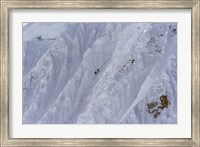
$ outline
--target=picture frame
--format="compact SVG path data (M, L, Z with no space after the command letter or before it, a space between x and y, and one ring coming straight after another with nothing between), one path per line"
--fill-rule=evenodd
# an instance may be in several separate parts
M57 0L53 1L23 1L17 0L13 1L5 0L1 0L1 39L0 62L0 79L1 87L0 85L1 111L1 146L200 146L200 129L199 125L200 123L200 119L199 115L200 111L199 107L200 101L199 102L200 95L199 91L200 87L199 82L200 84L200 73L199 69L200 57L200 43L199 45L200 37L200 1L198 0L173 1L169 0L157 1L146 1L142 0L136 1L123 1L119 0L109 1L95 1L91 0L71 1L61 1ZM192 100L192 115L191 113L192 118L191 123L192 121L192 137L189 139L169 139L171 138L163 139L155 139L153 138L149 139L145 138L133 139L119 138L121 139L111 138L106 138L102 139L98 138L94 139L73 139L65 138L67 139L45 138L36 139L34 138L9 138L9 73L9 13L11 9L36 9L34 8L45 9L74 9L78 8L89 9L105 9L110 8L114 9L118 8L123 9L185 9L191 9L192 21L192 72L192 86L191 84L192 92L191 98Z

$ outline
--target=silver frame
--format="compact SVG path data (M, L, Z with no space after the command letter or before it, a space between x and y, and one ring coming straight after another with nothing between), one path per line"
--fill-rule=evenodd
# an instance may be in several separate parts
M200 111L199 107L200 101L200 92L199 94L200 86L200 72L199 68L200 58L200 43L199 45L200 37L200 0L157 0L153 1L145 0L113 0L109 1L99 0L101 1L87 0L72 1L64 0L53 0L55 1L48 0L44 1L34 0L29 1L17 0L1 0L1 33L0 64L0 98L1 103L0 107L1 123L0 121L1 133L1 141L0 145L3 147L10 146L193 146L195 147L200 146L200 116L199 118ZM26 138L20 139L9 138L9 73L9 39L9 9L20 9L25 8L27 9L32 8L51 9L72 8L76 9L77 8L91 8L95 9L100 8L112 8L135 9L141 9L139 8L147 9L151 8L152 9L169 9L167 8L176 9L191 9L192 13L192 69L192 96L191 94L192 102L192 121L192 137L189 139L141 139L143 138L137 139L107 139L109 138L101 139L35 139L30 139Z

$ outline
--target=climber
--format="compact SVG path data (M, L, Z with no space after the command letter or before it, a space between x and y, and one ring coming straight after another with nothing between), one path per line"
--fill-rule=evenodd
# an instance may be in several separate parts
M100 70L98 68L95 72L95 76L96 75L98 74Z

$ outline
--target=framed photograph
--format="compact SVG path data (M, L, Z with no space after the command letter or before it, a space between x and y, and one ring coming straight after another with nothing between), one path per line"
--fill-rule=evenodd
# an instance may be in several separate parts
M173 1L169 0L157 1L92 1L88 0L74 1L19 1L1 0L1 28L0 73L1 117L1 146L134 146L200 146L199 125L200 121L199 96L200 82L199 78L200 48L199 42L200 38L200 4L200 0Z

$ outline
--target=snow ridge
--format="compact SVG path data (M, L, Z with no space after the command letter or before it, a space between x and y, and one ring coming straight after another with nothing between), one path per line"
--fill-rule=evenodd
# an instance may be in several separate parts
M134 124L139 123L176 123L177 90L176 57L177 52L176 35L176 23L29 23L23 31L23 124L34 124L38 123L47 124L111 124L130 123ZM159 101L160 95L165 95L169 98L170 104L168 108L163 109L159 116L155 118L146 111L147 103L153 100Z

